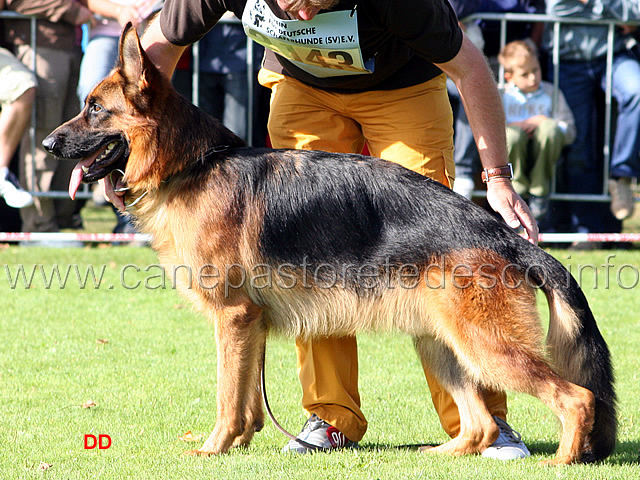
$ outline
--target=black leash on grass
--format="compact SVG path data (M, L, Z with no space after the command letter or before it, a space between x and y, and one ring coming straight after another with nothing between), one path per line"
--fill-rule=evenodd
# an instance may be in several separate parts
M265 368L266 345L262 356L261 379L261 390L263 402L267 413L270 419L279 431L289 438L297 442L304 447L313 451L323 451L328 449L304 441L289 432L283 427L279 423L275 417L269 405L266 391Z

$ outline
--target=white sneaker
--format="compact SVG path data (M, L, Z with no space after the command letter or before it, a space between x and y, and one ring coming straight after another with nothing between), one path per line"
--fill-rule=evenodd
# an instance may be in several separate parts
M511 460L523 458L530 456L530 453L523 441L520 434L512 429L505 421L498 417L494 416L494 419L500 430L499 438L481 454L483 457L501 460Z
M28 207L33 204L33 199L32 195L21 187L18 180L13 173L6 169L2 169L6 172L3 176L0 169L0 196L2 196L9 207L21 209L20 208Z
M283 453L289 452L302 454L311 453L317 450L326 451L342 448L352 448L357 446L357 443L351 441L341 432L336 428L319 418L316 414L312 414L305 424L298 438L306 443L318 447L316 448L311 448L302 444L295 440L290 440L283 448Z

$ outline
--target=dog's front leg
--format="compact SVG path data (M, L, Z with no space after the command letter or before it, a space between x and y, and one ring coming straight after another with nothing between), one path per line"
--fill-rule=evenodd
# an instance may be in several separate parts
M222 454L228 451L239 436L243 440L235 444L248 444L249 440L247 432L251 431L250 436L256 431L256 423L262 423L262 411L254 412L256 398L260 395L254 391L258 386L258 374L266 337L266 329L262 321L261 309L247 300L228 307L214 315L216 331L218 361L217 370L217 420L213 431L201 448L189 453L200 455Z
M264 413L262 399L261 373L264 366L263 362L264 356L265 343L263 342L262 347L258 355L258 360L256 367L254 378L252 379L248 394L250 394L245 406L245 413L244 424L245 428L244 433L236 438L231 447L244 447L248 446L255 433L260 431L264 425ZM264 340L266 343L266 334Z

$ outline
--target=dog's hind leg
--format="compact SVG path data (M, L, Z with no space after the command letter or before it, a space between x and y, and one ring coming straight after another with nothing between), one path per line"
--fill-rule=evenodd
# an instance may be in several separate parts
M196 455L208 455L225 453L234 445L247 445L255 431L263 422L259 388L259 370L267 333L262 318L261 309L248 300L238 300L213 315L216 331L218 361L217 370L217 417L214 429L201 448L188 453Z
M595 416L595 396L590 390L569 382L557 375L554 371L541 361L539 366L535 367L537 374L525 380L530 386L530 390L526 392L535 396L548 406L558 417L562 425L562 430L560 442L555 458L540 463L544 465L560 465L580 462L587 442L588 435L593 427Z
M558 416L562 425L562 432L559 446L555 458L541 463L548 465L573 464L580 461L589 435L593 427L595 414L595 397L591 391L567 381L553 371L542 356L526 350L519 350L520 345L514 343L493 349L489 343L483 345L478 336L478 344L484 346L484 356L491 359L487 366L484 377L492 385L532 395L538 398Z
M452 396L458 408L460 419L460 433L450 441L436 447L426 447L421 450L430 453L442 453L456 456L481 453L495 441L499 434L499 429L489 412L486 406L480 389L463 370L454 354L447 346L431 337L415 337L415 344L416 350L425 368L431 371L441 384Z
M490 322L474 322L473 336L459 334L452 348L457 348L455 355L477 382L495 389L506 389L529 394L538 398L550 408L559 418L562 424L562 434L560 444L555 458L545 464L567 464L579 462L594 421L595 401L593 393L587 389L569 382L554 371L545 359L543 350L537 345L537 335L533 334L538 325L524 321L527 314L526 308L508 316L496 317ZM447 382L446 374L442 384L453 396L460 409L461 421L463 421L463 408L459 401L455 382ZM508 318L519 318L519 324L515 325Z

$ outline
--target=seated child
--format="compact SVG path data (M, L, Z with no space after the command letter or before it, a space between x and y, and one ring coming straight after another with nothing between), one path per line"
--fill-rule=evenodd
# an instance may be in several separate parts
M501 51L498 58L504 69L504 77L507 83L502 92L507 124L507 140L510 160L514 173L513 187L523 198L527 199L533 215L539 221L544 217L548 209L551 181L556 163L564 146L571 144L575 138L576 133L573 115L561 91L558 92L557 104L553 106L553 85L541 80L541 71L535 48L531 42L519 40L508 43Z

